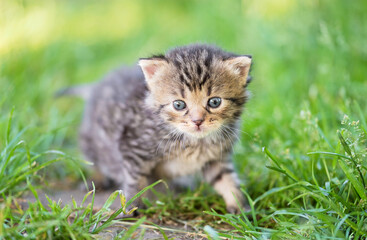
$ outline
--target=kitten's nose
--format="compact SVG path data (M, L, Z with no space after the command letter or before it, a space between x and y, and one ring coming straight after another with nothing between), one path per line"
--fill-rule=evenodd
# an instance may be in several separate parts
M202 124L204 120L203 119L200 119L196 120L192 120L192 122L194 122L198 127Z

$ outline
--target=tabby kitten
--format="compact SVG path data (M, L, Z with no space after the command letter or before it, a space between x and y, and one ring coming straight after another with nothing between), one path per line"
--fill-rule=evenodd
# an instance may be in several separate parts
M123 68L113 72L102 81L92 86L68 89L65 93L80 94L86 98L87 103L80 133L81 147L86 156L95 163L104 176L119 184L129 199L141 189L158 179L171 179L201 171L204 178L224 199L229 213L239 213L239 208L235 200L243 201L231 160L232 146L235 141L243 106L248 98L246 88L250 79L248 75L251 63L251 57L226 52L214 46L202 45L190 45L173 49L163 55L139 59L139 67Z

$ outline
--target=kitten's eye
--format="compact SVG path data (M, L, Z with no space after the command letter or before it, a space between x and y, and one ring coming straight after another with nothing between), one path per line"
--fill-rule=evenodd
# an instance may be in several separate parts
M186 108L186 105L184 101L180 100L175 100L173 103L174 108L177 110L182 110Z
M210 98L208 102L209 107L214 108L216 108L220 106L221 102L221 98L217 97L212 97L214 98Z

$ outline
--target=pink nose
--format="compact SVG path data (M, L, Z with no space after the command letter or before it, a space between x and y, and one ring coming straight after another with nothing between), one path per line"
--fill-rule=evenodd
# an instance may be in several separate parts
M198 127L202 124L204 120L202 119L198 119L200 120L192 120L192 122L194 122Z

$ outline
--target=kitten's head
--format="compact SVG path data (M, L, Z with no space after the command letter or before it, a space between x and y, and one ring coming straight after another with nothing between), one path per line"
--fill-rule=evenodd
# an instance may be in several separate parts
M243 106L247 99L246 87L249 82L248 74L251 66L251 57L244 55L236 55L231 53L225 52L218 48L206 45L190 45L173 49L164 55L148 58L140 59L139 63L145 76L149 92L146 99L146 104L163 118L168 123L180 132L196 138L201 138L209 135L217 131L224 126L235 122L240 116L243 110Z

